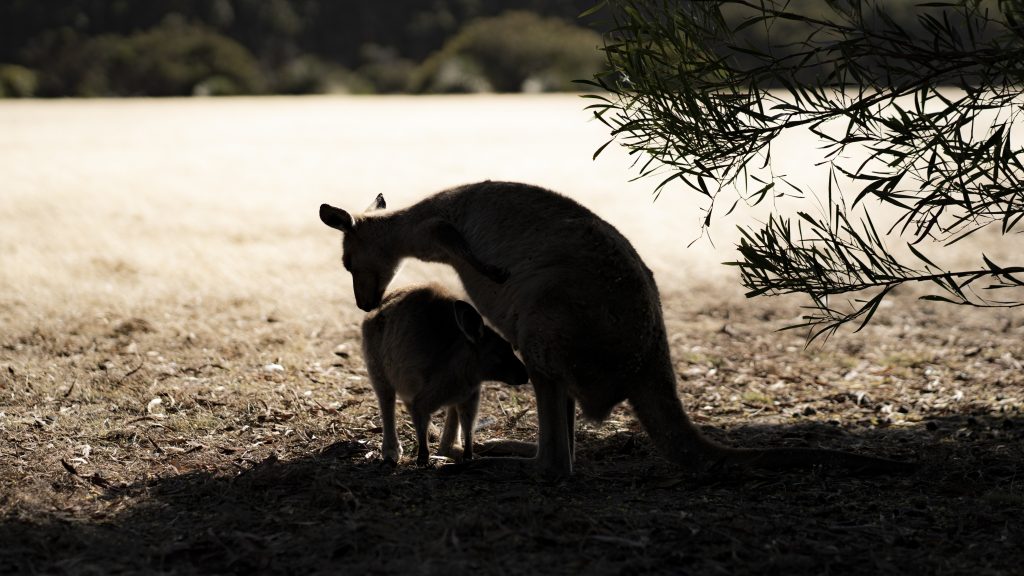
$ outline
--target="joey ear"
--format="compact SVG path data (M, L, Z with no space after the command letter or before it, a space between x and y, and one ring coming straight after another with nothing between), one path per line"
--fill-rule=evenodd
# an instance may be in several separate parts
M386 208L386 203L383 194L379 193L376 197L374 201L368 206L365 212L384 209Z
M319 217L323 223L332 228L345 232L350 232L354 226L354 221L351 215L343 209L333 207L327 204L321 204L319 211Z
M476 344L484 336L484 325L481 317L474 307L463 301L455 301L453 306L456 322L460 329L469 341Z

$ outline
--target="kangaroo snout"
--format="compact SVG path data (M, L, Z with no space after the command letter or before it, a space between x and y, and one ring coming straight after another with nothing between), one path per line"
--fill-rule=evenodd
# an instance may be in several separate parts
M363 299L357 297L357 306L361 311L369 312L375 309L379 305L380 301L378 298L376 301Z
M362 273L352 273L354 291L357 307L362 310L368 312L377 308L382 303L384 289L376 276L372 274Z

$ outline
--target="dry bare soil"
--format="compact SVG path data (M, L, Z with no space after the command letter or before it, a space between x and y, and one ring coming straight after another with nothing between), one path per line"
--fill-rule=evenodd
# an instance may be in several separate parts
M450 476L406 461L395 470L380 465L377 410L359 351L358 324L270 314L246 300L154 311L147 317L85 316L6 325L0 346L0 573L376 573L977 574L1019 574L1023 565L1024 434L1021 320L1012 316L923 307L904 295L866 330L807 347L800 334L774 331L795 312L793 301L743 302L709 288L663 296L684 403L710 436L738 445L821 445L917 460L921 469L911 475L859 477L821 470L773 474L718 469L700 474L674 468L656 455L627 408L620 408L607 423L579 426L576 475L557 485L471 473ZM534 438L536 424L531 391L488 385L480 425L482 438ZM405 413L402 439L408 455L415 446Z
M652 202L650 181L627 182L631 157L613 147L590 160L609 135L575 96L356 98L352 97L0 102L0 535L0 574L460 573L491 574L1021 574L1024 566L1024 374L1024 318L1019 311L988 312L927 305L901 293L863 330L807 346L801 333L776 331L799 317L801 300L744 300L726 260L735 259L728 222L715 222L716 252L704 241L684 249L699 234L700 204L682 189ZM315 218L320 201L358 210L382 191L392 207L407 206L436 189L487 178L535 182L571 196L614 224L631 240L658 278L683 401L695 421L721 442L747 446L827 446L919 461L919 471L903 476L854 477L824 470L784 473L677 469L658 457L626 406L602 425L580 423L575 477L557 484L473 474L449 475L403 462L396 470L378 464L379 420L360 352L358 312L338 256L338 237ZM486 386L479 438L535 438L536 424L532 390ZM812 141L792 143L775 168L813 188ZM997 262L1012 262L1022 253L1004 238L965 250L973 266L982 251ZM445 270L407 264L398 281L443 280ZM411 425L403 412L401 434L407 455L415 450ZM919 246L933 259L955 256L944 247Z

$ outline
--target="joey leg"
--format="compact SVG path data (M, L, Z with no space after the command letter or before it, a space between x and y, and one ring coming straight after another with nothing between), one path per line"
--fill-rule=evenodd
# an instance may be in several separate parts
M479 407L480 395L477 390L470 398L457 406L457 410L460 424L462 429L463 443L463 453L462 457L465 462L473 459L473 440L475 424Z
M448 457L452 457L453 453L453 447L459 431L459 414L458 409L454 406L450 406L446 410L444 429L441 436L438 454Z
M416 406L412 406L410 410L412 417L417 438L417 456L416 460L417 466L426 467L429 462L428 430L430 418L430 413Z
M402 454L402 448L398 439L395 422L395 415L396 399L394 390L384 386L375 386L375 391L378 398L383 434L381 451L383 460L389 463L396 464L400 461Z

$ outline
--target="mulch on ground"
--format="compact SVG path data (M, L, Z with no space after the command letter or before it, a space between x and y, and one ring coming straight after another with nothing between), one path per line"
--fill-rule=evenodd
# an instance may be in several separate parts
M450 475L414 467L412 424L400 410L406 459L396 470L380 464L377 407L362 364L356 324L262 314L254 303L238 302L170 311L158 308L125 319L100 315L31 319L5 309L0 353L0 573L478 573L873 574L1019 574L1024 564L1024 344L1024 319L1017 314L925 306L906 296L897 297L866 329L808 345L800 333L775 331L798 313L793 300L716 303L712 294L670 293L663 298L682 398L693 419L718 441L745 446L824 446L916 460L920 470L900 476L853 476L826 470L762 473L738 470L682 471L658 457L626 406L602 424L580 423L575 477L555 484L476 473ZM536 428L532 391L487 384L481 411L480 438L534 438Z

